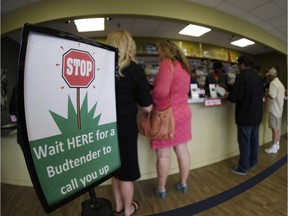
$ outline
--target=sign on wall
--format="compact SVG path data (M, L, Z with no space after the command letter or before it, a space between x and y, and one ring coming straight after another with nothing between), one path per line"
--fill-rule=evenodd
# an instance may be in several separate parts
M19 119L19 130L24 153L30 175L35 189L45 211L49 212L68 202L111 177L121 167L118 145L115 94L115 77L117 70L117 49L94 41L46 28L29 25L25 25L23 29L19 63L18 95Z

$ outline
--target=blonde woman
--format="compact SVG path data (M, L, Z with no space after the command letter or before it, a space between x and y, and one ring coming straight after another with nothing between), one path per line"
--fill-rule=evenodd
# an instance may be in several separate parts
M149 85L144 72L141 67L135 63L136 46L134 41L129 32L124 30L118 30L109 34L106 43L117 48L118 48L118 63L119 71L118 78L116 81L116 96L117 118L118 136L121 161L121 170L112 180L112 185L115 202L115 213L117 214L124 213L125 216L132 215L139 209L139 203L133 199L134 191L134 181L140 178L140 173L138 161L137 148L138 129L137 124L137 117L138 105L143 111L150 112L152 109L152 99L150 93Z
M151 140L152 149L156 150L157 160L157 166L156 164L158 179L158 186L156 192L163 200L166 195L166 191L165 187L169 171L170 161L170 149L173 148L177 157L179 168L179 181L175 185L178 190L186 193L188 189L187 184L190 168L190 155L187 146L188 141L192 139L191 128L191 110L188 104L188 95L190 87L190 75L188 61L180 48L171 40L167 40L160 43L158 50L160 61L160 65L159 70L154 82L154 87L152 92L152 96L154 104L154 108L157 110L165 109L171 102L174 117L175 119L175 132L173 138L165 140ZM172 70L174 74L170 74Z

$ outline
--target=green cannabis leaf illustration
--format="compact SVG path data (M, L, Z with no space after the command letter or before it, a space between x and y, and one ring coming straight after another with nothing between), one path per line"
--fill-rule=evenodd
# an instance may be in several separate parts
M69 95L68 97L68 111L67 118L61 116L54 112L49 110L50 113L55 122L62 134L65 133L78 130L77 121L77 113L74 108L71 99ZM87 94L86 94L84 99L80 110L81 122L81 129L85 130L86 129L92 128L96 126L98 126L100 120L101 114L100 114L94 118L95 111L96 109L97 103L92 107L90 111L88 111L88 99Z

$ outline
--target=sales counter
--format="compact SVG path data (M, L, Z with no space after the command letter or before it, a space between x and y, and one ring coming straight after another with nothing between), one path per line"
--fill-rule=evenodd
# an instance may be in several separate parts
M192 113L192 117L191 121L192 125L192 139L188 144L191 157L191 169L197 168L218 162L231 157L235 156L239 154L237 139L237 129L234 116L235 104L232 103L225 99L220 99L222 104L214 103L208 103L208 106L205 106L205 98L200 98L198 99L189 99L189 103ZM139 157L142 179L152 178L156 177L156 157L154 152L150 148L149 140L140 134L138 143L139 151ZM260 126L259 137L259 143L262 145L272 140L272 133L268 126L268 115L266 105L264 102L263 120ZM171 155L170 174L179 173L177 159L174 152L171 151ZM285 104L282 121L282 134L287 134L287 102ZM228 170L231 167L227 167Z
M188 144L191 157L191 170L221 161L239 154L237 139L237 130L234 118L235 105L227 100L221 100L221 105L217 104L212 106L205 106L204 99L200 98L198 99L189 99L189 103L192 113L192 139ZM17 138L16 129L8 135L1 137L1 165L2 171L1 182L11 184L28 186L32 186L22 151L17 143ZM150 147L149 140L139 133L138 142L138 151L140 168L142 176L140 180L148 179L156 177L156 158L155 153ZM271 131L268 127L268 120L266 104L264 101L263 120L260 126L260 131L259 135L260 141L260 145L272 141L272 136ZM177 160L175 154L171 151L170 175L178 172ZM285 101L282 123L282 135L287 133L287 101ZM102 184L111 184L110 179Z

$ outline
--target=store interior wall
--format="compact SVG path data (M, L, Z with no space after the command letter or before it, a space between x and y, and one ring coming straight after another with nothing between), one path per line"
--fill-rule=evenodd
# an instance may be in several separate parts
M16 85L17 81L17 72L18 62L19 44L7 37L1 39L1 68L7 69L7 105L6 109L1 110L1 126L10 123L9 105L11 98L13 89Z
M33 4L33 5L17 10L2 18L2 32L6 33L22 27L23 21L33 24L59 19L64 19L72 17L80 17L92 15L105 15L109 14L120 15L148 16L158 18L162 18L191 21L192 20L199 23L208 23L218 28L240 33L277 49L275 52L252 57L262 66L279 66L280 70L280 78L287 89L287 64L286 45L274 39L275 38L259 29L255 29L255 26L250 25L246 26L243 22L227 15L221 14L201 6L196 6L192 9L190 3L188 9L186 3L177 4L177 0L170 1L171 4L167 4L166 0L150 1L152 0L139 1L136 9L135 4L130 1L124 0L122 6L119 5L117 0L111 0L100 3L93 1L81 1L71 0L68 5L66 0L50 0ZM19 44L4 36L1 40L1 67L8 69L8 82L7 89L8 101L10 101L13 88L16 84ZM209 112L212 116L211 110L204 110L199 104L194 110L195 115L201 115L208 120L202 123L204 128L207 128L204 124L209 123ZM261 141L267 142L272 138L269 130L266 127L261 134ZM1 115L1 125L8 123L10 120L8 110L2 110ZM226 110L219 110L223 108L231 111L234 107L230 105L217 108L223 115L216 117L220 120L226 117ZM287 114L284 110L284 119L283 117L284 126L282 130L282 134L287 133ZM211 142L217 146L221 140L215 142L215 138L212 136L205 136L207 140L206 144ZM196 147L191 145L191 151L195 152L199 152L199 148L211 147L206 145ZM213 161L212 160L201 164L197 164L197 167L223 159L219 157ZM231 137L229 141L235 141L236 134L233 130L229 137ZM147 144L144 153L151 155L151 152ZM234 156L237 152L237 144L232 150ZM151 173L150 166L147 166L146 175ZM194 134L204 136L204 130ZM51 12L47 13L43 13L43 8ZM192 142L194 143L197 137L194 137ZM19 155L22 151L18 147ZM202 151L207 154L206 148ZM177 172L176 167L172 172ZM265 118L264 124L268 123ZM210 19L214 16L218 18ZM229 125L233 121L229 120ZM11 156L15 153L11 151ZM150 177L155 177L154 173ZM284 109L287 111L287 105ZM227 128L230 128L227 122ZM142 145L144 141L140 140ZM224 140L224 143L229 142ZM199 156L204 156L200 153Z
M254 56L255 61L263 68L268 68L272 66L277 67L275 68L279 69L278 73L279 72L278 76L281 81L287 90L287 56L277 52L270 52L272 53L259 54L261 55Z
M3 109L1 113L1 125L4 125L10 123L10 118L9 109L8 109L12 94L12 91L17 81L17 74L18 54L20 45L16 42L7 37L5 37L1 39L1 49L1 68L5 68L8 72L7 91L8 104L7 109ZM272 53L267 53L259 55L254 56L248 55L262 68L269 68L273 66L277 67L279 71L279 78L286 88L287 90L287 61L286 56L278 52L270 52ZM157 43L162 39L136 38L135 40L138 46L138 52L139 50L140 41L148 43ZM210 48L206 49L212 52L222 52L223 48L219 47L214 47L211 45L206 45ZM235 62L236 58L244 53L239 52L231 50L231 53ZM99 38L98 42L104 43L106 39ZM193 42L186 42L186 44L193 44ZM286 112L283 113L286 115Z
M234 120L234 105L227 101L223 101L223 105L216 108L206 108L201 104L190 104L193 115L192 123L193 125L193 139L189 145L191 152L202 152L193 157L192 168L196 168L223 160L227 157L235 156L238 152L235 138L236 134ZM2 160L9 160L17 155L18 160L11 161L8 167L2 167L3 172L2 181L16 184L32 186L20 147L16 142L16 134L10 136L2 137L2 154L4 151L6 155L2 155ZM16 85L19 44L8 38L2 38L1 54L1 66L8 69L8 100L10 101L13 87ZM286 68L287 62L285 56L277 52L273 52L252 57L263 66L279 66L280 70L281 81L287 85L287 80L282 78L287 76L287 72ZM141 163L143 174L143 179L151 178L155 177L156 171L152 169L154 161L150 151L148 141L143 136L139 136L139 143L141 155L139 159ZM271 141L271 132L268 127L267 116L263 114L263 121L261 125L260 138L261 144ZM282 135L287 133L287 102L284 108L282 123ZM1 115L1 124L9 123L10 119L8 110L2 110ZM177 159L173 158L171 173L178 173L176 163ZM215 157L215 150L211 151L212 146L218 146L217 155ZM214 128L217 121L221 123L221 127ZM147 158L151 157L150 164L147 165ZM200 139L203 145L198 145ZM12 170L11 166L18 167ZM265 102L264 104L265 110L267 110ZM230 145L227 151L228 142ZM5 149L3 151L3 145ZM229 131L226 130L228 127Z

